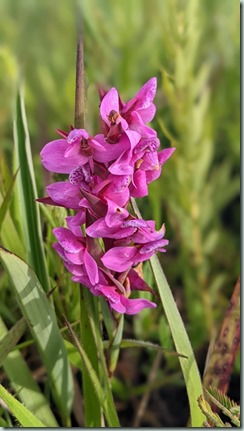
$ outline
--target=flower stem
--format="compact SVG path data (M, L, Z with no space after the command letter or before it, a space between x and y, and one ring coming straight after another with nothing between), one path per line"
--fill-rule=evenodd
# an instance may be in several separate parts
M83 44L83 40L81 34L79 37L77 46L76 67L76 73L75 96L75 109L74 124L75 128L84 128L85 120L85 74L84 67Z

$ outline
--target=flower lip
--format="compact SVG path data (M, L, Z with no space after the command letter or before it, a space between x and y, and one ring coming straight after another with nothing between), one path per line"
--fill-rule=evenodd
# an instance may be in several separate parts
M76 143L81 141L82 138L87 140L89 137L89 136L88 132L84 129L73 129L68 135L66 141L67 139L67 143L70 144Z
M155 241L145 245L139 250L140 254L145 254L150 253L154 251L158 250L167 245L168 245L169 241L165 239L163 239L161 240Z
M139 228L144 227L148 227L148 226L145 220L141 219L129 219L131 220L126 220L122 222L121 226L122 228L131 227Z

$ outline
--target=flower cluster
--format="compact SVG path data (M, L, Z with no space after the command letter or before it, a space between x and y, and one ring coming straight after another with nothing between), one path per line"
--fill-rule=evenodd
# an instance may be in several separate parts
M164 225L158 232L155 228L155 222L151 220L145 221L134 216L127 209L131 197L142 197L148 195L148 184L160 176L163 163L172 155L174 147L158 151L160 144L156 131L146 125L155 116L155 106L153 102L156 91L156 78L152 78L140 89L134 98L127 103L122 102L116 89L101 93L100 113L103 133L92 136L84 129L73 129L68 133L59 131L62 138L46 144L41 152L42 161L45 168L50 171L69 175L69 180L53 183L47 187L48 197L39 199L40 202L65 207L76 211L75 215L66 217L67 227L56 227L53 232L58 242L53 246L72 275L72 280L83 284L95 295L103 295L112 309L120 313L134 314L146 307L155 307L156 304L146 299L130 299L131 290L153 291L133 268L140 262L147 260L158 251L164 252L169 240L164 239L165 230Z

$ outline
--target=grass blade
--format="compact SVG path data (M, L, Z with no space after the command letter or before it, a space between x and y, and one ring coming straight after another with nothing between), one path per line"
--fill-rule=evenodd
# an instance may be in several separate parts
M21 168L17 179L18 189L17 197L19 214L23 231L23 235L27 250L28 262L37 275L46 293L50 288L48 274L46 265L41 228L39 209L35 200L37 196L34 171L29 137L23 97L20 89L19 91L16 103L16 118L14 124L15 156L16 168Z
M58 424L50 408L49 403L40 390L38 385L34 379L25 361L19 351L15 350L8 354L2 365L7 376L8 376L11 386L18 395L18 397L28 409L34 413L36 417L40 419L47 427L58 427ZM1 318L0 319L0 340L6 336L8 331Z
M191 418L191 427L202 427L204 417L198 406L197 399L202 393L202 388L201 379L192 348L181 317L171 291L161 266L158 260L157 256L153 256L150 261L157 285L159 294L171 331L174 342L177 352L180 352L187 356L187 360L186 358L179 357L179 359L186 386L190 408Z
M82 360L88 374L89 374L92 385L95 391L100 404L103 408L105 417L106 417L108 427L120 427L117 415L115 409L111 408L110 399L110 394L111 393L107 392L107 387L103 388L99 379L96 372L92 366L91 362L85 351L79 342L69 322L65 318L65 322L67 326Z
M45 427L45 425L35 416L24 406L17 400L0 384L0 396L2 399L6 404L16 418L23 427Z
M10 329L2 339L0 337L0 366L1 366L5 358L6 358L8 354L15 346L24 333L27 326L24 318L22 318Z
M202 394L203 390L200 376L190 341L170 288L162 268L156 255L153 255L150 260L151 267L154 275L162 305L164 309L166 317L168 321L176 349L176 351L187 356L187 358L179 357L179 360L186 386L190 408L191 420L191 427L201 427L205 418L198 405L197 400ZM130 199L134 211L141 219L141 215L134 199Z
M80 336L82 345L90 362L96 376L99 376L99 369L97 348L96 346L89 319L89 314L87 308L89 303L95 300L89 291L86 287L80 286ZM85 427L101 427L101 405L98 397L97 391L94 393L92 378L89 369L88 370L85 364L82 368L82 377L84 397L85 417Z
M0 247L0 258L4 267L9 275L14 289L23 315L26 319L31 331L32 335L36 342L48 375L51 380L54 398L59 408L64 423L67 424L73 399L73 386L71 370L68 363L67 354L62 336L58 327L54 311L43 290L35 274L27 264L15 255Z
M18 170L17 170L11 182L3 200L1 204L0 211L0 233L1 231L2 225L10 205L13 193L15 182L18 172Z

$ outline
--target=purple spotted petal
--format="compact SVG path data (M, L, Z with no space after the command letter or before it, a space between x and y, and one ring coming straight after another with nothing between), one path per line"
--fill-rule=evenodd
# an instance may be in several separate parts
M70 146L70 144L78 143L80 142L82 138L88 139L89 137L89 136L88 132L84 129L74 129L68 134L67 138L67 142Z

